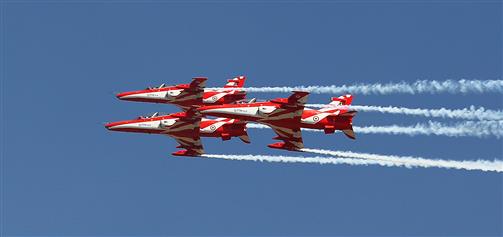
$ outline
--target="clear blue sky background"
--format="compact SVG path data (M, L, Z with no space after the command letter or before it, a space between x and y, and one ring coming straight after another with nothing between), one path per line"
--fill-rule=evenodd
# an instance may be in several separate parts
M155 111L176 112L176 107L118 101L112 93L143 88L150 85L187 83L192 76L208 76L208 86L221 86L227 78L242 74L248 75L248 86L315 85L333 85L425 79L502 79L502 5L497 2L472 3L449 1L438 3L385 1L349 3L339 2L297 3L293 2L203 3L168 3L114 2L74 3L22 1L3 1L2 6L2 106L2 235L278 235L442 235L493 236L502 235L502 174L473 171L349 166L261 163L171 157L176 141L162 136L107 132L101 122L128 119ZM502 139L454 138L431 136L358 135L358 140L352 141L339 134L303 133L306 147L461 160L502 158ZM462 108L473 104L495 109L503 108L501 94L437 95L356 95L354 105L389 105L430 108ZM301 155L297 153L265 149L274 133L269 130L252 130L250 146L235 140L224 142L214 139L203 139L207 153ZM361 112L353 122L358 126L395 124L408 125L427 119ZM331 95L312 95L310 103L326 103ZM286 94L250 94L262 99L284 96Z

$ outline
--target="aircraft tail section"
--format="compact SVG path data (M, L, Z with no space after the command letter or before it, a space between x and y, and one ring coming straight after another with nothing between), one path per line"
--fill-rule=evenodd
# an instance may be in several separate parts
M336 97L332 97L331 100L330 105L340 106L341 105L351 105L353 98L354 97L350 94L347 94L342 96Z
M246 81L246 77L244 76L239 76L228 80L224 88L240 88L244 87L245 81Z

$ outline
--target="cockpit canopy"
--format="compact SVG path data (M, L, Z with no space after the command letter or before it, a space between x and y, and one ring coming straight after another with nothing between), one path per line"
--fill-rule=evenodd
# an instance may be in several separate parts
M140 116L135 119L147 119L161 116L166 115L166 113L156 112L151 115L141 116Z
M240 100L235 102L237 104L248 104L258 102L265 102L262 100L257 101L256 97L249 100L249 101L245 99L244 100Z
M163 83L159 86L157 87L153 86L155 87L147 87L146 90L159 89L167 87L165 83Z

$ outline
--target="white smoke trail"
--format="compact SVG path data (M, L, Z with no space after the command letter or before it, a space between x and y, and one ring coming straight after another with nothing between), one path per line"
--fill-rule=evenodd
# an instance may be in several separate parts
M490 161L486 160L460 161L448 160L433 159L419 158L421 157L403 156L383 155L364 153L358 153L346 151L336 151L317 149L304 148L302 151L307 152L340 157L370 160L381 162L389 162L395 164L400 163L407 167L420 167L427 168L431 167L446 168L489 171L503 172L503 161L499 160Z
M426 124L419 123L413 126L399 126L395 125L387 126L376 126L354 127L355 132L359 133L368 134L400 134L413 136L420 135L439 135L452 137L471 136L481 138L492 136L499 138L503 136L503 121L482 121L478 122L468 121L457 123L453 125L447 125L437 122L430 121Z
M223 159L234 160L240 160L268 162L296 163L306 163L329 164L337 164L360 165L367 165L380 164L384 166L395 166L393 163L389 162L368 161L363 159L341 158L313 157L304 157L282 156L260 155L234 155L212 154L203 154L202 157Z
M383 134L406 135L412 136L421 135L439 135L453 137L471 136L480 138L494 136L498 138L503 137L503 121L480 121L476 122L472 121L468 121L457 123L453 125L448 125L441 123L430 121L426 124L419 123L413 126L400 126L396 125L384 126L369 126L361 127L353 126L353 128L356 133L367 134ZM269 128L268 126L259 124L254 124L248 123L247 128ZM323 130L309 129L302 129L303 131L314 132L323 132Z
M232 155L210 154L204 154L202 157L218 159L237 160L241 160L267 162L296 163L334 164L361 165L376 165L392 167L402 167L411 168L420 167L427 168L431 167L453 169L475 170L503 172L503 165L502 161L486 161L482 160L474 161L463 161L441 160L431 160L422 158L408 157L399 157L391 159L389 155L385 157L377 155L370 157L359 154L357 158L346 158L342 157L338 158L330 157L300 157L282 156L260 155ZM323 150L305 149L312 152L308 150L321 151L327 153ZM353 154L347 154L350 155L357 156ZM372 154L364 154L368 156Z
M306 104L306 107L321 108L349 108L354 109L358 111L369 112L375 112L397 114L414 115L418 116L431 117L447 118L456 119L479 120L503 120L503 111L499 110L490 110L483 107L476 108L476 107L472 105L468 108L458 109L445 109L447 108L433 109L409 108L389 106L363 106L359 105L343 106L331 106L324 104Z
M307 86L285 87L253 87L239 88L239 90L244 90L248 92L274 92L289 93L294 90L308 91L317 94L330 94L351 93L367 95L370 94L377 94L381 95L394 93L415 94L426 93L430 94L447 93L485 93L490 92L503 93L503 80L470 80L462 79L460 80L447 80L443 81L429 80L420 80L413 83L400 82L398 83L388 83L384 84L380 83L370 84L362 84L335 86L336 85L326 86ZM211 89L224 89L222 88L208 88Z

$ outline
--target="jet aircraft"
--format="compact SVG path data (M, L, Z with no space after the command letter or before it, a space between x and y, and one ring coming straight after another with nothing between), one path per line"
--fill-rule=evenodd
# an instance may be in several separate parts
M264 102L255 102L218 105L204 106L198 109L203 115L207 115L219 117L224 117L261 123L271 127L278 136L273 139L284 141L267 145L272 148L291 150L299 150L303 148L303 144L300 127L300 121L309 92L295 91L289 98L279 98Z
M298 151L303 148L303 143L300 128L321 129L327 134L340 130L351 139L355 139L355 135L352 127L352 120L356 112L343 105L350 105L353 97L348 95L332 98L332 102L326 107L319 110L309 109L304 107L308 94L307 92L294 92L290 97L276 99L264 102L256 102L252 99L250 103L242 103L208 106L204 106L197 109L204 115L232 118L264 124L271 127L278 136L273 139L283 140L283 142L276 143L267 145L272 148Z
M246 143L250 143L246 127L246 122L256 122L270 126L277 135L274 139L283 141L267 145L271 148L295 151L301 151L304 146L300 128L321 129L327 134L340 130L349 138L356 139L352 126L352 120L357 111L348 108L353 98L351 94L332 98L331 102L325 107L317 110L304 107L310 93L301 91L295 91L287 98L279 98L268 101L258 102L254 99L245 102L246 92L243 88L246 79L244 75L229 80L223 88L215 89L204 89L207 78L201 77L194 77L191 83L172 86L149 87L143 90L120 93L116 96L122 100L157 103L173 104L181 108L184 112L162 115L156 113L150 116L135 119L109 123L105 125L108 130L116 131L159 134L163 134L174 138L180 145L176 147L185 149L171 154L178 156L198 156L205 153L199 137L218 137L225 141L233 137L237 137ZM214 116L219 118L209 119L204 116Z
M149 87L143 90L132 91L120 93L115 96L122 100L142 102L160 103L173 104L179 107L183 110L188 110L191 106L212 105L216 105L232 103L246 98L246 91L237 89L243 87L246 80L246 76L239 76L228 80L226 85L222 88L213 90L208 89L204 89L206 78L202 77L195 77L190 84L184 84L173 86L166 86L164 83L157 87Z
M205 153L199 137L218 137L225 141L238 136L244 143L250 143L246 128L246 123L235 119L220 118L212 119L201 118L200 114L195 110L188 110L190 111L176 113L165 115L160 115L157 112L150 116L141 116L133 120L128 120L108 123L105 126L108 130L115 131L143 133L168 135L176 140L180 145L176 147L187 149L178 151L172 154L178 156L196 156Z

